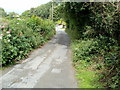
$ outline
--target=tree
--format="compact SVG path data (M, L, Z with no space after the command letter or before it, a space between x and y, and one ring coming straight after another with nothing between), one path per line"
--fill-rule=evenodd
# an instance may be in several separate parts
M26 11L22 13L22 16L33 17L31 16L36 16L40 17L44 19L51 19L52 11L51 10L52 6L52 2L50 2L46 4L43 4L35 8L31 8L31 9ZM53 2L54 6L53 4L54 12L53 14L55 15L53 15L54 19L54 20L58 20L59 18L58 9L60 8L57 8L57 7L59 3Z
M18 14L14 12L10 12L8 15L8 18L11 19L18 17L20 16Z
M7 14L3 8L0 8L0 16L5 17L7 16Z
M48 19L50 14L51 2L49 2L49 3L41 5L35 8L31 8L31 9L26 11L22 13L22 16L25 16L30 17L34 15L35 16L37 16L43 18L47 18Z
M22 16L28 17L31 17L32 16L30 12L30 10L28 10L24 12L23 11Z

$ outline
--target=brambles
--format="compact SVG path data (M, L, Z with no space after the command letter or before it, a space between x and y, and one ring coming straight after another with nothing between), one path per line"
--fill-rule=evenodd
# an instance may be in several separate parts
M42 45L49 39L53 36L55 32L54 27L54 26L53 22L52 22L48 20L44 20L40 18L36 17L32 16L34 17L23 19L24 20L19 20L15 19L11 20L9 24L5 25L4 24L0 26L2 27L1 30L2 31L0 35L2 44L2 65L6 65L25 58L27 57L30 51L36 48L37 48ZM45 26L42 26L43 25Z

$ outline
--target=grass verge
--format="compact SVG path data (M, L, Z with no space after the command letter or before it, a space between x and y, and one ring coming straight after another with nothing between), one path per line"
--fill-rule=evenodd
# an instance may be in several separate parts
M91 59L95 56L92 56L88 53L85 52L89 52L94 49L96 48L92 47L94 48L90 47L95 45L95 43L93 43L93 40L79 40L75 41L75 40L71 42L72 53L73 57L73 64L75 68L76 72L76 77L78 81L78 87L81 88L103 88L103 86L99 81L99 74L100 70L96 69L97 68L97 64L93 61Z
M94 64L91 63L91 64L87 62L82 61L82 62L77 63L77 65L75 62L76 66L75 64L76 73L76 77L78 81L78 87L81 88L103 88L101 83L99 81L98 83L99 77L97 73L99 72L93 68L95 68Z

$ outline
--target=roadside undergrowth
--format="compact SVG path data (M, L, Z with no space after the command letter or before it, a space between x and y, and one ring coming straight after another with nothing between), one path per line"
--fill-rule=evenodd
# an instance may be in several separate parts
M51 21L47 19L42 20L44 19L35 16L29 17L28 18L19 20L15 19L9 21L9 23L7 22L2 22L2 24L0 28L1 32L0 33L0 40L2 44L2 49L0 51L3 54L0 57L2 59L2 63L1 61L0 65L4 66L8 66L10 64L12 65L20 62L26 58L27 58L30 53L34 50L42 46L49 40L54 36L55 32L55 27L54 22Z
M76 77L78 81L78 87L81 88L101 88L103 87L101 83L97 81L99 81L99 74L100 70L97 69L98 67L96 63L90 60L95 57L92 55L91 57L89 53L87 53L85 52L89 50L90 51L89 47L94 44L94 45L97 43L93 43L93 40L86 40L88 41L80 40L76 40L75 42L75 40L71 42L71 46L73 58L73 64L76 71ZM91 51L96 48L94 46L93 48L92 46Z
M91 85L91 84L86 82L90 82L90 78L98 79L94 77L91 77L95 75L91 72L96 72L98 71L98 74L96 74L99 77L98 82L100 82L102 83L104 88L113 88L117 89L120 88L120 42L120 22L119 24L120 19L119 14L120 16L120 4L116 2L112 3L111 2L101 3L94 3L96 2L88 3L90 2L84 3L78 3L74 2L72 3L64 3L61 7L60 11L63 19L66 23L66 31L69 35L73 41L72 42L73 61L76 65L76 63L80 63L77 68L80 67L84 66L85 65L81 62L86 62L85 64L86 66L89 62L90 64L91 65L86 68L80 69L77 73L81 72L80 73L77 77L79 76L81 79L84 75L85 79L84 82L84 86ZM90 70L90 72L89 73L89 68L93 67L93 63L95 63L95 65L94 70ZM81 86L82 88L82 80L80 80ZM94 85L95 85L96 84L94 80ZM83 71L83 72L81 71L82 69ZM95 87L99 87L97 86L95 86ZM84 72L85 70L85 74Z
M95 68L94 64L91 64L83 61L81 62L77 62L79 63L75 64L76 73L76 77L78 80L78 87L81 88L102 88L102 85L99 81L98 83L99 77L97 74L99 71L94 69Z

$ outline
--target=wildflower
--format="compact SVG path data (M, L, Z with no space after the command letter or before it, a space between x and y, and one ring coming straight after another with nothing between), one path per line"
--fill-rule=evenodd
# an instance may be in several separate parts
M0 34L0 40L2 40L2 38L3 34Z
M17 24L19 24L18 22Z
M11 32L11 29L9 29L9 32Z
M10 40L7 41L10 42Z
M2 28L5 28L5 26L2 26Z
M6 27L1 25L0 28L4 28Z
M5 32L8 34L11 32L9 31Z
M8 34L9 37L11 37L11 34Z
M0 34L0 36L3 36L3 34Z
M22 20L19 18L17 18L17 20Z
M2 36L0 36L0 40L2 40Z

